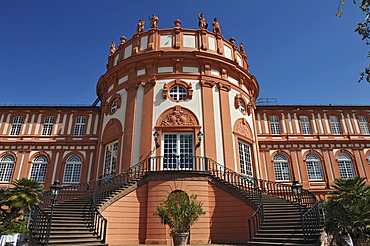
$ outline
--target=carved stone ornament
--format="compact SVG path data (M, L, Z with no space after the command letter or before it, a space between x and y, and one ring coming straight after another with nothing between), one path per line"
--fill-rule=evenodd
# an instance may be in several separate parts
M182 106L177 106L165 114L160 123L160 126L197 126L198 124L196 118L187 110L180 107Z
M119 137L122 133L122 127L120 122L116 119L111 119L107 124L105 127L103 135L103 143L106 143L119 138Z
M252 135L253 137L252 132L249 125L246 120L247 119L241 118L243 119L238 119L235 124L234 129L235 133L236 133L242 136L246 137L253 140Z

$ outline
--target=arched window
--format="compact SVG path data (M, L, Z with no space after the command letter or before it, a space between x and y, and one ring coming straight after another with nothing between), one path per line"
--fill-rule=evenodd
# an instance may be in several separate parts
M276 181L290 181L290 175L288 159L285 155L281 154L276 154L273 158L274 171L275 175Z
M80 181L80 177L82 166L82 158L78 155L71 155L67 160L66 162L63 181L65 183L79 183Z
M0 182L10 182L12 173L13 171L15 158L11 155L8 154L8 155L3 156L0 160Z
M32 180L42 183L45 181L46 173L48 162L48 158L44 155L40 154L42 155L37 155L34 159L32 163L32 166L30 176L30 180Z
M341 178L350 178L355 176L354 168L353 167L352 161L349 155L345 153L339 153L337 157L340 174Z
M321 180L323 179L323 175L320 158L315 154L313 153L308 153L306 157L306 166L309 180Z

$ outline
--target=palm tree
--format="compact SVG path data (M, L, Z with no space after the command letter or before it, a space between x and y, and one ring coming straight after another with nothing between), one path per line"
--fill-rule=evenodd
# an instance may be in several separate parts
M34 205L38 204L40 201L38 197L43 191L43 185L35 181L24 178L21 178L10 183L15 187L7 189L0 190L0 222L0 234L2 234L13 230L13 228L20 227L15 224L19 224L19 220L23 215L27 214L32 211Z
M330 193L334 195L324 202L324 208L326 217L325 220L325 228L327 232L333 236L333 241L338 245L347 245L344 243L344 239L348 234L354 239L360 239L364 242L370 238L370 186L366 185L365 178L357 177L346 179L335 179L334 181L335 185L331 186L336 190Z

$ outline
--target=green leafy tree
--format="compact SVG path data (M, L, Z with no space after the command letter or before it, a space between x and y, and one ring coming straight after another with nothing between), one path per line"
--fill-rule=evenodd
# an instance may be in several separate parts
M369 41L370 35L370 0L353 0L353 3L357 5L359 9L363 12L364 16L364 21L359 23L358 24L355 30L362 38L365 41L366 45L370 45L370 39ZM364 71L360 73L360 77L358 81L359 83L363 80L365 80L370 83L370 65L369 63L367 67L365 67ZM342 17L342 13L343 11L341 6L345 4L345 0L339 0L338 10L336 14L337 16ZM370 56L370 52L368 52L368 59Z
M196 201L197 195L194 194L189 197L186 192L173 192L175 193L170 193L166 199L163 199L159 206L156 207L156 211L157 212L153 213L161 218L161 223L170 227L171 235L178 233L190 232L190 227L197 221L200 216L205 214L202 208L203 202Z
M25 178L21 178L12 182L13 187L8 189L4 189L0 190L0 234L6 234L18 232L24 232L25 225L24 222L19 220L23 215L27 214L32 211L34 205L39 203L40 201L38 197L44 191L42 185L36 181L30 180Z
M334 237L332 243L336 243L338 245L346 245L344 241L345 237L349 235L354 239L368 240L370 237L370 186L366 185L365 178L355 177L354 178L344 179L335 179L334 181L335 185L331 186L336 190L330 193L334 196L332 196L324 202L325 218L325 228L328 233Z

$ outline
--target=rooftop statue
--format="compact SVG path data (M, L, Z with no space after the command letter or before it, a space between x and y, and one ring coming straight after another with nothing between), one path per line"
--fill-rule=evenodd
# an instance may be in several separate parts
M142 33L144 30L144 26L145 22L143 18L141 18L138 23L137 26L137 27L136 29L137 33Z
M204 30L202 29L206 29L208 28L208 24L205 19L204 16L204 14L202 13L198 13L198 15L199 23L198 21L199 29Z
M151 18L150 16L148 17L151 22L151 28L156 29L158 28L158 22L159 18L154 14L153 13Z
M110 46L110 56L111 56L115 53L116 49L116 44L113 40L112 43Z
M219 25L218 20L217 18L214 18L214 22L212 23L213 27L213 32L217 34L221 34L221 30L222 26Z
M240 52L244 55L246 55L245 48L244 47L244 43L241 43L239 47L240 48Z

